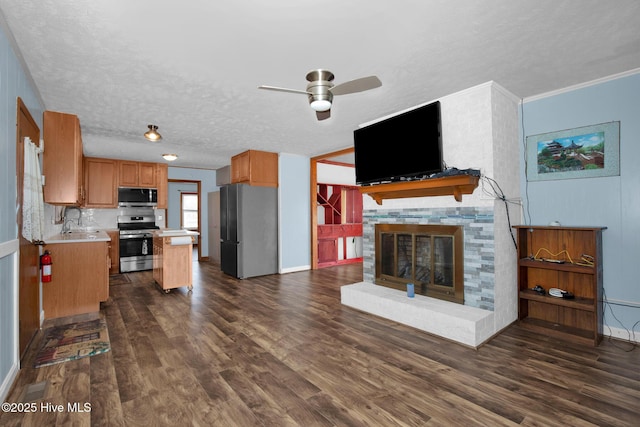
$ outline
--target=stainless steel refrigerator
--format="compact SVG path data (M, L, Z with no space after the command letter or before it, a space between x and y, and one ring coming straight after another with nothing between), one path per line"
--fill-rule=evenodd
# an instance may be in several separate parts
M245 185L247 184L230 184L220 188L220 213L221 267L223 272L240 279L277 273L278 247L278 233L277 188Z

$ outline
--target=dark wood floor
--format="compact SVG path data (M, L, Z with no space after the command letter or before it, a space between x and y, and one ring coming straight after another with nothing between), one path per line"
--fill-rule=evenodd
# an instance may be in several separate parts
M65 405L69 402L91 403L90 413L57 413L1 414L1 426L91 425L96 426L275 426L292 425L315 426L492 426L513 425L540 426L640 426L640 348L633 351L628 343L604 341L598 348L568 344L512 326L477 351L340 305L340 285L361 281L361 265L352 265L238 281L222 274L214 263L194 264L194 292L182 288L163 294L153 284L150 271L112 277L111 300L103 305L100 315L107 319L112 348L107 354L37 369L32 368L32 351L7 401L17 403L27 384L49 380L48 392L40 402Z

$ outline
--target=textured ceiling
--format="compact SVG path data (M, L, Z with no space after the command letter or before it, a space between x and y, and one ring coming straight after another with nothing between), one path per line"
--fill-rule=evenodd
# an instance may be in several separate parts
M171 165L214 169L229 164L230 157L249 148L313 156L352 146L352 131L362 123L492 80L524 98L640 68L640 1L632 0L603 1L599 0L409 0L393 2L378 0L325 1L291 0L217 2L209 0L194 0L181 2L150 0L95 0L82 2L69 0L0 0L0 8L47 108L77 114L80 118L86 155L158 162L162 153L173 152L181 157ZM307 71L317 68L330 69L336 76L334 83L376 74L384 85L371 91L335 97L330 119L318 122L304 95L257 90L263 84L305 90ZM163 142L150 143L141 136L149 124L158 124Z

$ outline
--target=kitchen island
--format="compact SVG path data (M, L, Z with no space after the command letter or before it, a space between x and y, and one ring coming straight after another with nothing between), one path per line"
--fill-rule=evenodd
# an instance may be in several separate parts
M69 233L60 233L49 236L45 240L44 250L48 250L52 258L52 274L51 281L42 283L42 301L45 320L49 319L96 312L100 310L100 302L107 301L109 297L109 269L111 261L109 255L110 237L103 231L77 231Z
M172 289L187 286L190 292L192 289L192 262L193 240L199 233L187 230L161 229L153 232L153 277L155 281L166 294Z

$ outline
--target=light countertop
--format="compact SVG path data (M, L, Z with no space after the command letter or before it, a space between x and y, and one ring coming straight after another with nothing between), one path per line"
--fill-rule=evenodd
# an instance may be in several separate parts
M168 237L189 236L199 236L198 232L182 229L160 229L153 232L156 237Z
M99 230L93 230L91 231L75 231L67 233L57 233L45 238L45 243L49 244L60 243L78 243L101 242L109 241L111 240L109 236L105 231Z

